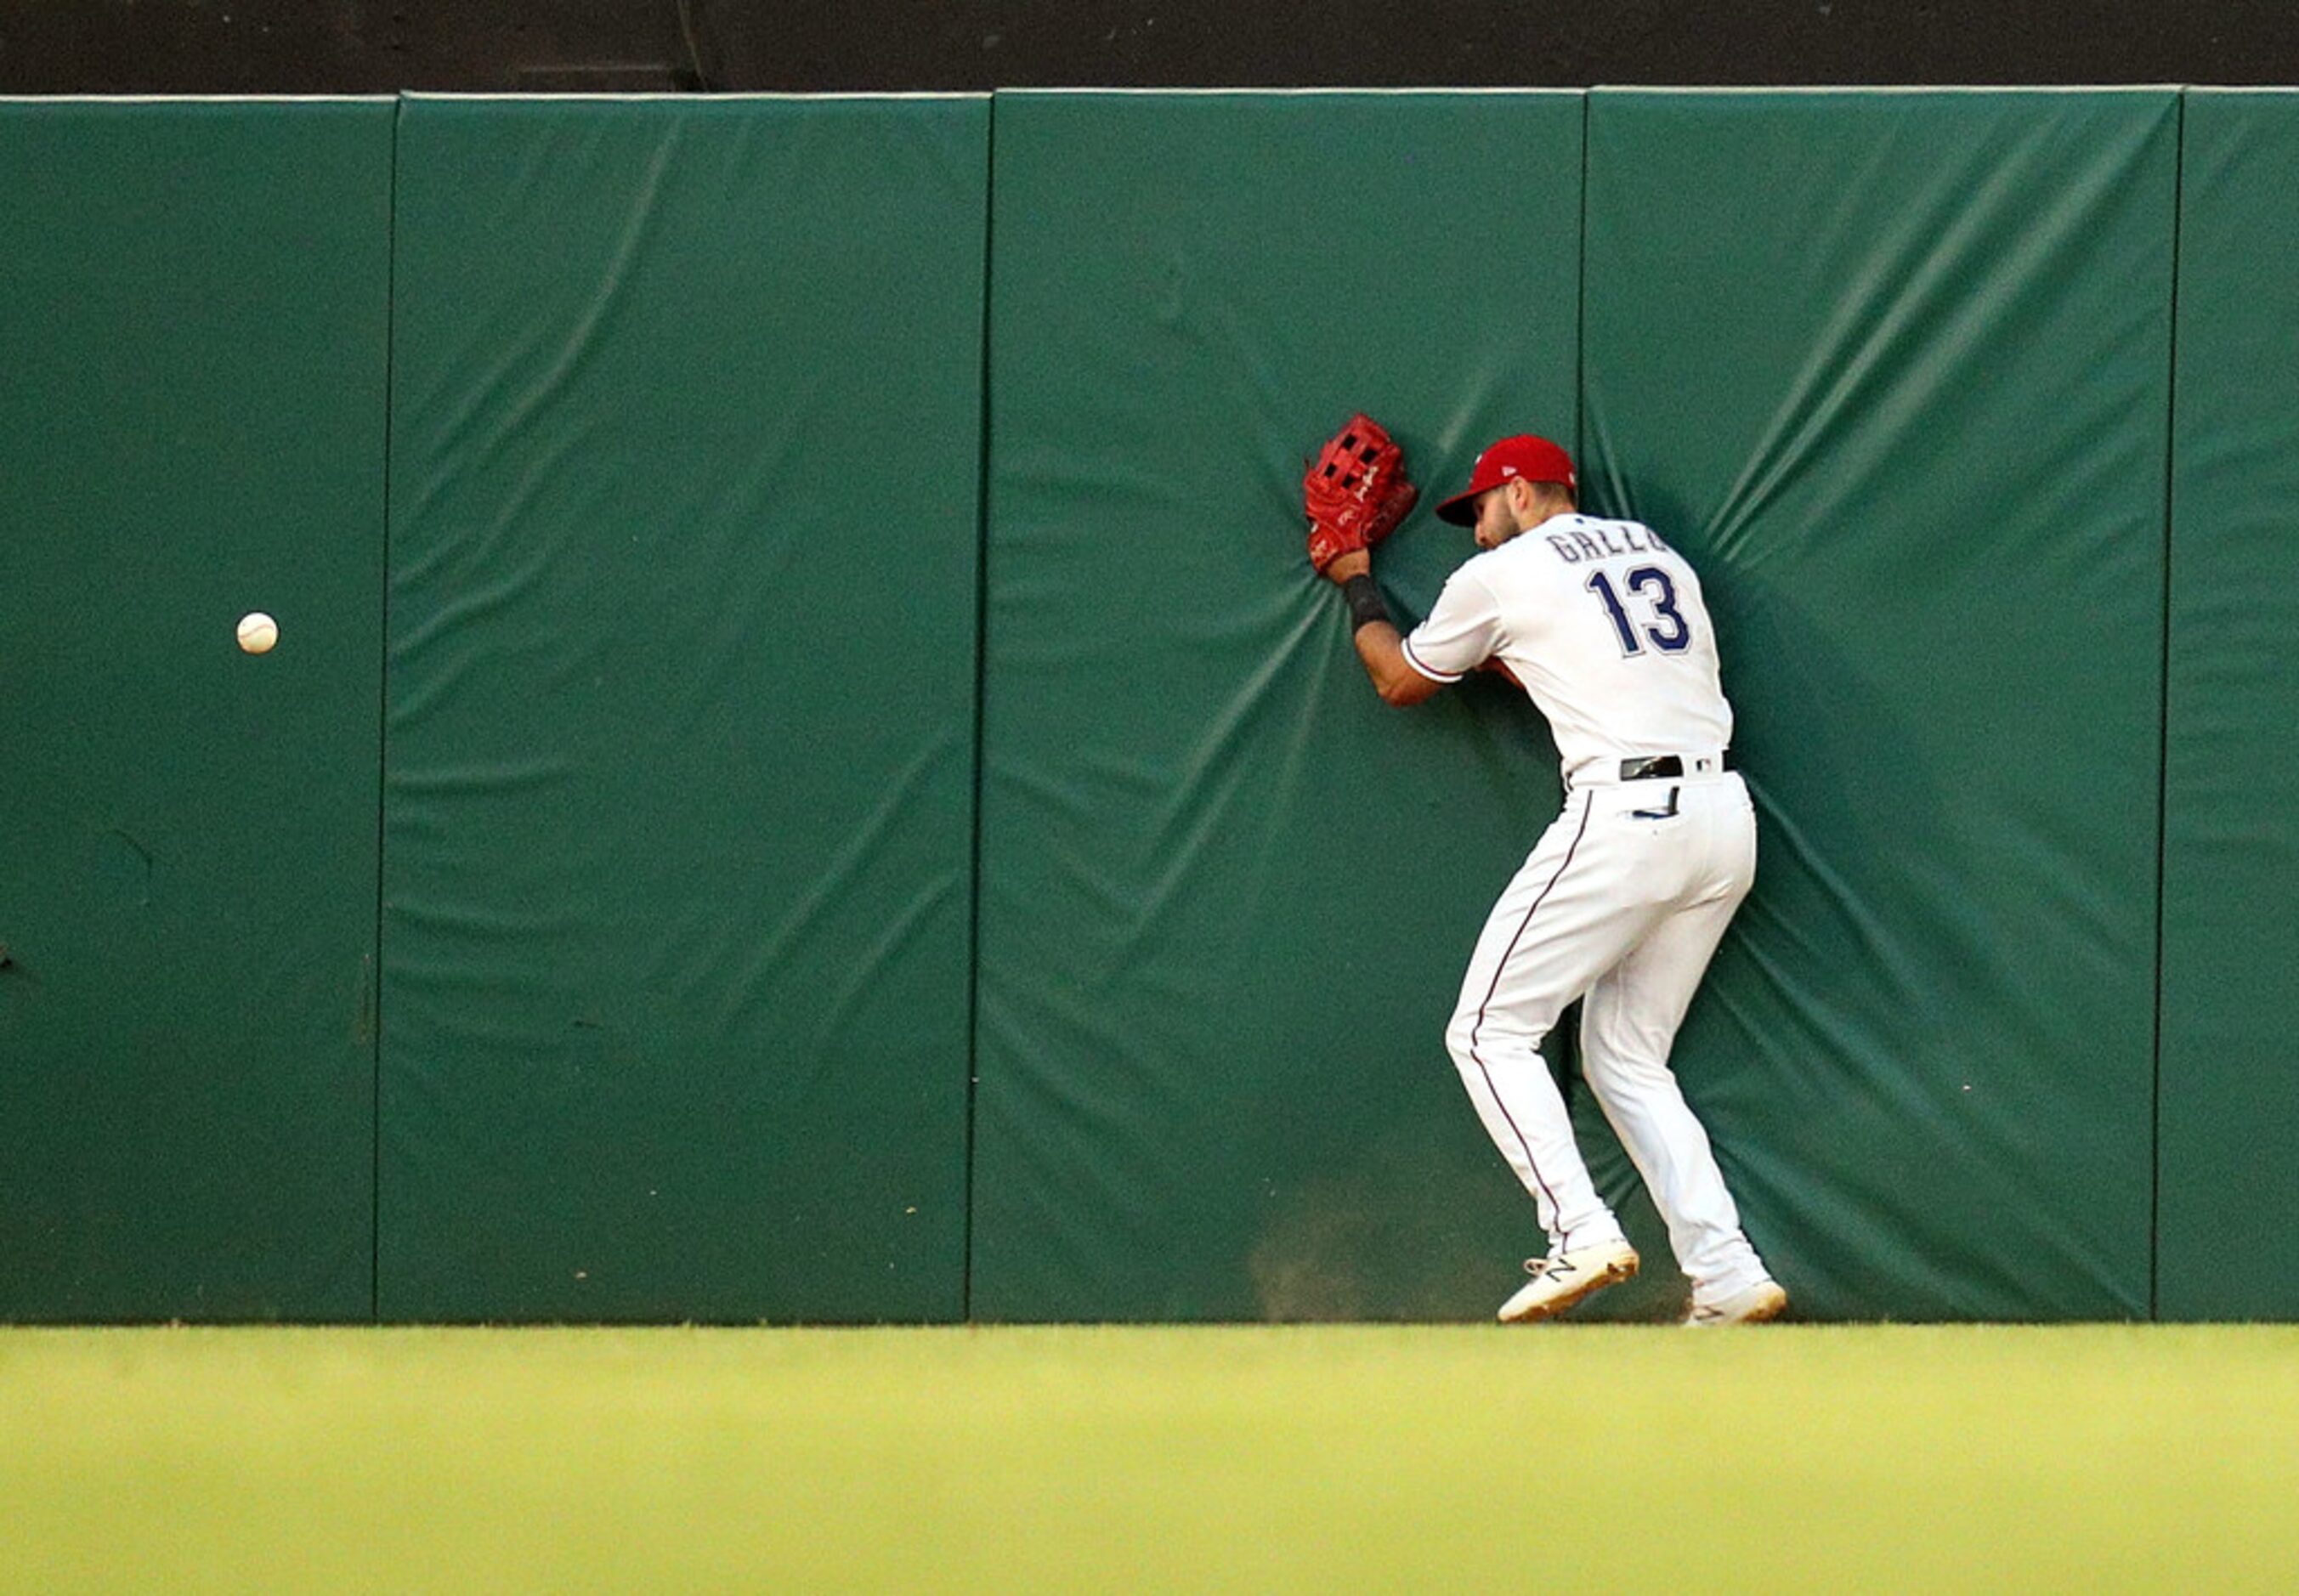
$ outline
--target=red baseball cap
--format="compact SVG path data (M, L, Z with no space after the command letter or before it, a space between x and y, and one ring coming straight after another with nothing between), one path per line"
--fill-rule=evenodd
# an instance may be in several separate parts
M1511 479L1558 483L1577 493L1577 481L1571 458L1558 445L1534 435L1520 435L1503 438L1491 445L1477 458L1468 488L1441 503L1435 511L1440 519L1455 525L1472 526L1475 523L1474 500L1480 495Z

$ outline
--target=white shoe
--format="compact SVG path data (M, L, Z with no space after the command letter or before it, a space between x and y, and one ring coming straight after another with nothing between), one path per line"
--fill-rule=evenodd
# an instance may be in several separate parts
M1706 1303L1696 1301L1684 1324L1694 1328L1765 1322L1780 1318L1789 1308L1788 1293L1776 1283L1767 1278L1730 1295Z
M1548 1318L1567 1310L1605 1286L1633 1277L1639 1267L1639 1257L1624 1238L1562 1252L1552 1258L1527 1260L1525 1267L1533 1278L1502 1306L1497 1318L1503 1323L1531 1322Z

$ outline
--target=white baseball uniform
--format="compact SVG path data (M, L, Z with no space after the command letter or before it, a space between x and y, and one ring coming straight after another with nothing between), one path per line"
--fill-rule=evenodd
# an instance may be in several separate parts
M1474 557L1454 572L1428 618L1404 640L1406 659L1425 677L1451 683L1491 658L1506 665L1548 719L1565 777L1564 806L1498 901L1476 945L1447 1035L1448 1047L1488 1131L1531 1194L1556 1255L1619 1237L1619 1222L1598 1194L1573 1137L1567 1110L1538 1049L1566 1004L1583 996L1583 1075L1654 1198L1697 1301L1714 1301L1764 1281L1768 1274L1744 1234L1707 1137L1667 1064L1672 1042L1726 925L1753 882L1755 825L1746 784L1722 768L1733 716L1721 691L1714 634L1692 568L1647 527L1567 513ZM1656 761L1663 775L1637 774Z

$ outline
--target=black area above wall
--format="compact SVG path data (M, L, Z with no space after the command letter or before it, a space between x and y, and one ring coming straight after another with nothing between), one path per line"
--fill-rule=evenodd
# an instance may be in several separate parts
M1440 0L1418 6L1342 0L1314 6L1174 0L856 0L850 5L772 6L723 0L0 0L0 93L376 93L406 89L467 91L824 91L969 90L1040 86L1223 87L2195 83L2299 83L2299 8L2287 0L2206 0L2189 8L2143 0L1778 0L1705 4L1660 0Z

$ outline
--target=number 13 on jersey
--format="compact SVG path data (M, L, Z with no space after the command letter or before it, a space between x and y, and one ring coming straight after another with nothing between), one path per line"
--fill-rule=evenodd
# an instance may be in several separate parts
M1625 573L1622 585L1650 611L1651 619L1640 623L1633 619L1606 573L1600 570L1591 576L1585 586L1601 600L1626 656L1640 654L1647 640L1664 653L1681 653L1691 642L1691 628L1676 608L1676 589L1667 572L1655 566L1641 566Z

